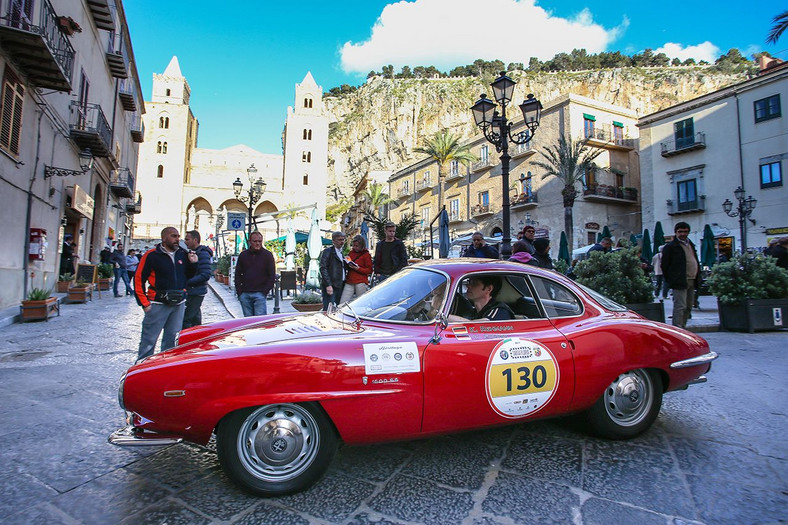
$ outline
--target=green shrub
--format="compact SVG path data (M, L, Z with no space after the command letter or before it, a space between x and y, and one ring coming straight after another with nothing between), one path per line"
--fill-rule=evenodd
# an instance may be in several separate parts
M707 281L709 289L719 300L722 305L737 305L746 299L776 299L788 297L788 271L775 265L776 259L759 254L753 255L737 255L726 262L717 264L713 267L711 275Z
M217 268L222 275L229 275L230 268L231 264L231 255L224 255L218 259L217 264Z
M40 301L48 299L51 295L51 292L52 291L38 288L34 288L28 293L27 300L33 301Z
M113 277L114 273L114 268L112 264L108 263L98 264L98 276L101 278L109 278Z
M74 279L74 275L71 273L64 273L59 276L59 281L71 281Z
M322 303L322 294L307 290L296 296L291 303L300 304L313 304Z
M577 282L584 285L621 304L649 303L653 301L653 287L651 281L645 274L640 266L640 261L636 247L609 253L605 253L597 251L591 252L589 258L579 262L574 269Z

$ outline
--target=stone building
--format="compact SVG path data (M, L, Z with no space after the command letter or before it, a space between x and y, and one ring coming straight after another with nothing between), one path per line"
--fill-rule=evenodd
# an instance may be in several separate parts
M286 224L279 212L316 204L321 217L325 214L326 199L328 120L323 111L321 87L316 84L311 74L307 73L303 81L295 86L295 106L288 108L283 137L284 155L262 153L242 144L219 150L198 148L198 122L190 108L190 87L180 68L177 57L173 57L163 74L154 74L151 100L146 103L146 143L140 150L139 171L140 175L139 188L143 197L142 210L135 222L134 240L139 245L156 243L164 226L175 226L182 232L196 228L206 243L232 251L237 237L227 230L226 212L236 212L248 215L248 204L236 198L232 184L238 179L243 183L242 197L248 193L250 183L260 177L265 183L265 191L253 207L254 227L262 232L267 240L284 234ZM296 218L296 229L308 230L309 209Z
M509 188L503 189L500 162L494 147L480 134L465 142L479 160L467 167L455 162L451 162L444 184L444 202L449 216L452 239L478 230L488 237L502 236L502 191L508 191L510 200L510 234L512 238L527 224L535 225L537 236L549 238L554 248L553 255L557 255L560 234L564 227L564 211L561 191L563 184L555 178L543 178L541 169L531 164L534 159L543 160L537 151L547 145L555 146L562 135L575 140L588 139L588 145L601 149L602 153L595 161L601 169L586 175L573 208L574 248L594 242L598 233L606 224L617 238L628 238L633 233L640 233L639 195L640 181L637 147L637 115L633 111L578 95L570 94L544 104L540 125L532 141L522 146L510 144L509 152L511 156ZM394 172L389 180L391 196L398 201L391 206L390 217L396 222L406 215L414 215L421 220L413 237L418 241L429 237L429 226L437 213L437 164L432 158L425 158ZM513 121L513 134L519 132L523 124L521 119Z
M782 166L788 156L788 121L782 117L781 104L783 95L788 97L788 64L774 59L767 65L762 58L761 73L753 78L640 118L640 150L644 199L642 220L648 228L661 221L666 234L672 234L674 224L681 220L691 225L690 237L699 247L706 224L710 225L714 234L717 254L728 257L742 248L742 232L748 248L760 250L772 239L788 235L788 193L783 181ZM752 215L740 225L739 217L731 217L722 209L724 200L732 201L734 212L739 204L733 193L739 187L743 189L745 198L751 196L757 203Z
M0 221L3 225L4 249L0 255L0 308L16 305L33 288L53 289L61 269L60 261L65 234L73 236L79 262L98 261L98 253L106 243L126 240L136 211L135 186L138 144L142 139L142 96L122 0L89 0L0 0L0 73L2 80L0 139Z

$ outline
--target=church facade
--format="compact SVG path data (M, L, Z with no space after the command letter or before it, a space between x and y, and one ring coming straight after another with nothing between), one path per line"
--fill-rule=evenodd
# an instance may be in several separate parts
M242 197L247 194L251 182L261 177L265 184L265 192L252 208L253 230L261 230L266 241L286 233L288 217L294 215L295 228L308 231L312 208L317 206L319 218L324 218L326 205L328 120L323 109L321 88L309 73L295 87L295 104L288 108L283 137L283 154L266 154L242 144L216 150L197 147L199 124L190 107L190 87L180 68L177 57L173 57L163 74L154 74L151 100L145 103L145 143L140 149L138 189L142 197L141 213L135 218L134 233L135 244L142 246L157 243L163 227L174 226L183 234L190 229L199 231L204 244L218 247L221 253L235 249L236 234L228 230L227 212L249 214L248 204L237 198L232 185L238 178L243 184Z

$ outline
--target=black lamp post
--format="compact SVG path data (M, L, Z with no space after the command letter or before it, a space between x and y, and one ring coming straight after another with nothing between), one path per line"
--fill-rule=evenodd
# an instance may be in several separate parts
M511 123L507 120L506 111L507 104L511 102L516 82L507 76L503 71L500 76L491 84L495 99L501 107L500 115L495 103L487 98L485 94L481 94L480 99L471 107L476 125L481 129L486 139L496 147L497 152L501 153L501 164L503 199L502 205L503 233L501 255L503 259L507 259L511 256L509 181L509 167L511 158L508 152L509 142L520 145L529 143L539 125L541 114L542 104L530 93L520 106L524 119L524 123L527 129L513 135Z
M252 231L253 210L255 204L259 201L265 191L266 185L265 181L260 177L255 180L258 169L252 164L247 170L248 177L250 185L246 195L242 195L243 189L243 184L239 176L233 184L233 187L236 198L242 202L247 204L248 211L247 230L247 243Z
M745 223L752 213L756 206L757 200L750 196L745 199L745 190L740 186L734 191L734 195L738 202L736 210L733 210L733 204L728 198L722 203L723 211L730 217L739 217L741 243L742 245L742 254L746 253L747 246L746 237L746 230Z

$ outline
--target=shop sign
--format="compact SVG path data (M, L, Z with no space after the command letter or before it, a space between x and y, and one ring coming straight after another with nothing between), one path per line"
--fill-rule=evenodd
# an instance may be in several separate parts
M93 219L94 205L94 200L82 189L78 185L74 185L71 208L78 213L91 220Z
M777 228L767 228L764 233L767 235L783 235L788 234L788 227L779 227Z
M600 230L600 225L597 223L593 222L589 222L585 224L585 229L588 230Z

